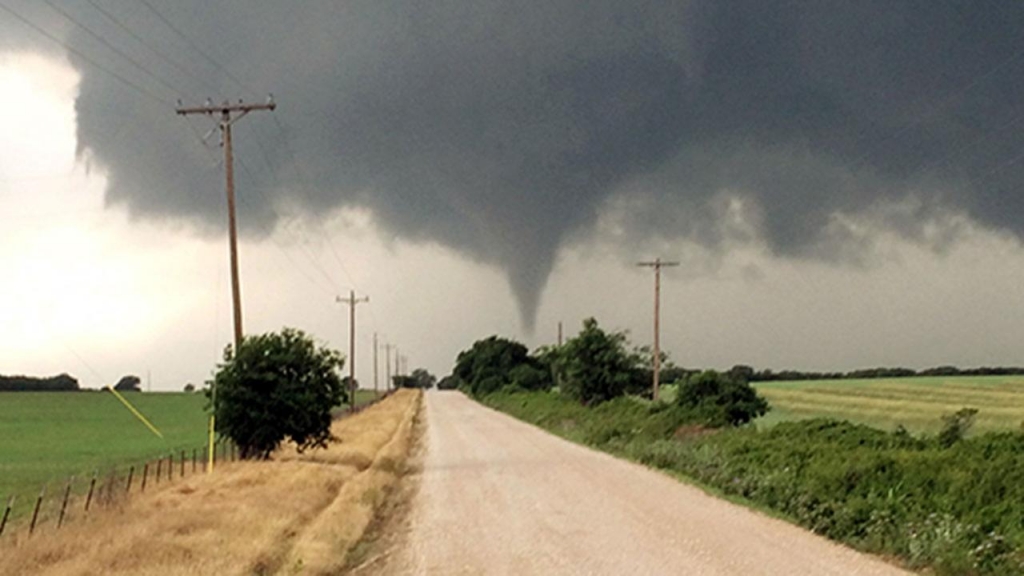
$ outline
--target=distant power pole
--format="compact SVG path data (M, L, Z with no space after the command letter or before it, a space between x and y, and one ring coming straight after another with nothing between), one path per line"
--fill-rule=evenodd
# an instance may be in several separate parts
M357 304L362 303L369 302L369 297L356 298L354 291L350 291L350 295L348 298L336 297L337 302L348 304L350 309L350 355L349 359L350 369L350 379L349 386L351 390L350 405L354 410L355 404L355 392L356 388L355 369L355 308Z
M386 379L384 381L384 392L391 392L391 344L384 344L384 375Z
M558 345L560 348L563 344L563 326L561 321L558 322L557 341Z
M395 347L395 376L401 376L400 359L399 349L397 345Z
M232 136L231 125L252 111L268 110L272 111L277 107L271 98L264 104L245 104L241 100L233 105L226 101L220 105L214 105L208 100L206 106L196 107L183 107L179 101L176 113L183 116L198 114L210 116L216 113L220 114L219 128L222 134L222 140L225 156L224 162L225 168L227 204L228 208L230 263L232 282L232 294L234 321L234 353L237 357L243 336L240 288L238 266L236 216L234 186ZM211 412L209 423L209 435L207 472L213 472L215 453L214 448L215 418ZM216 406L216 385L211 389L213 405Z
M228 209L230 260L232 283L232 294L234 317L234 350L237 355L243 336L240 289L238 268L237 235L233 165L232 133L231 128L234 123L252 111L268 110L272 111L277 107L271 98L264 104L246 104L241 101L233 104L226 101L220 105L214 105L208 101L207 105L199 107L183 107L179 104L176 113L184 116L198 114L210 116L218 112L221 118L219 123L225 156L224 160L226 181L226 192Z
M379 395L378 378L378 347L379 349L377 332L373 332L373 367L374 387L375 395Z
M660 328L659 324L660 316L660 275L662 267L678 266L680 262L663 262L658 258L652 262L641 262L637 264L638 266L649 267L653 267L655 271L654 315L654 328L653 377L652 400L658 401L660 366Z

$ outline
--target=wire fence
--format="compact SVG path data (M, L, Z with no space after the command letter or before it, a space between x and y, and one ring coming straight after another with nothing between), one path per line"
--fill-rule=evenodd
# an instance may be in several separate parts
M123 503L134 494L140 494L186 477L207 472L211 459L208 446L187 449L175 449L151 458L132 463L93 470L91 474L70 476L62 483L44 483L37 495L15 494L0 502L0 538L9 538L18 532L26 533L30 537L43 530L58 530L69 522L86 516L93 510ZM212 459L213 464L238 461L239 448L227 438L214 443ZM371 399L356 404L354 408L350 406L340 407L332 413L334 420L356 414L391 395L395 390L388 390Z
M140 462L96 470L84 476L69 476L65 482L44 484L37 495L29 496L13 494L0 504L0 538L13 536L18 531L31 536L44 530L58 530L72 520L86 516L94 510L119 504L131 497L195 474L206 473L211 462L210 447L174 450ZM238 461L239 456L238 446L227 440L220 440L213 445L213 464Z

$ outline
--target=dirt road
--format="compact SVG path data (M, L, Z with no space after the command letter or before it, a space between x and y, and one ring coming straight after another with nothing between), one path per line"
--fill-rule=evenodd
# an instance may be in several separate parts
M389 574L559 574L844 575L892 575L906 572L788 524L713 497L662 474L568 442L475 403L456 392L439 392L426 394L427 437L420 488L413 500L405 534L382 557L387 566L373 566L371 572Z

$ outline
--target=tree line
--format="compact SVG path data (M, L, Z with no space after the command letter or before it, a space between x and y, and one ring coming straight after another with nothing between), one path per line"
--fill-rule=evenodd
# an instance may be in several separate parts
M824 372L787 370L773 371L769 369L757 370L747 365L737 365L730 369L729 373L742 377L751 382L758 381L824 380L896 378L939 376L947 377L958 376L1024 375L1024 367L990 367L960 368L950 365L933 367L921 370L916 370L903 367L879 367L853 370L846 372Z
M0 392L15 391L80 391L81 389L77 379L65 373L56 376L41 378L22 375L8 376L0 375Z

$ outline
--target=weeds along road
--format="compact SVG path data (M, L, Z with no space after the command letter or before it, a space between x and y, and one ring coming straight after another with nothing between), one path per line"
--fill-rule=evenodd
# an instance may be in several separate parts
M908 574L871 556L861 554L789 524L715 498L667 476L566 441L480 405L455 392L439 392L425 394L427 426L421 483L412 501L404 535L380 556L385 566L366 567L378 574L593 574L810 575L875 575Z

